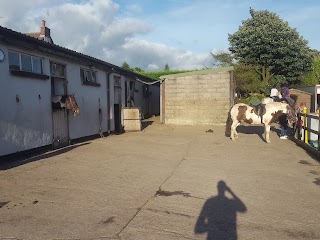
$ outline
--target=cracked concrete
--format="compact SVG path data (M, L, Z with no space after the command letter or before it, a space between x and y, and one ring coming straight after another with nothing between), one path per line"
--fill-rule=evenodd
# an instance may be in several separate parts
M262 127L241 127L238 141L234 142L224 136L224 128L216 126L175 126L161 125L155 117L153 124L141 132L116 135L79 144L21 161L9 162L0 162L0 239L42 240L47 239L63 240L134 239L298 239L320 239L320 232L318 225L320 210L320 165L314 158L290 141L278 139L275 131L271 132L271 144L264 143L261 139Z

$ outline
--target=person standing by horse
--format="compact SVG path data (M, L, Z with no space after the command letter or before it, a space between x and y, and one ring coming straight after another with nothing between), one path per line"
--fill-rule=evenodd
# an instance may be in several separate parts
M281 93L282 97L286 100L291 107L293 107L294 103L294 101L290 96L290 89L289 89L287 84L283 84L281 89Z
M288 139L287 131L288 127L288 123L287 116L285 115L281 115L278 120L281 126L280 140L281 139ZM284 100L285 99L292 109L295 102L290 96L290 89L289 89L287 84L283 84L281 89L281 93Z

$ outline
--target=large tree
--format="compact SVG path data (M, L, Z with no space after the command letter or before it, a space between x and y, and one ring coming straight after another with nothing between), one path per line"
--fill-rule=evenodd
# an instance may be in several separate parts
M129 65L126 61L124 61L121 66L121 68L128 70L132 70L131 69Z
M230 45L229 49L234 55L239 62L249 65L256 66L257 70L261 76L262 84L266 87L268 86L270 78L274 75L284 75L289 83L296 83L302 74L306 72L310 69L312 59L310 54L310 50L307 44L307 41L303 39L295 29L289 27L288 23L279 18L279 16L266 10L262 11L255 11L250 8L251 18L243 21L238 31L233 34L229 34L228 38Z
M164 71L169 71L170 69L169 65L167 64L165 64Z
M306 74L305 75L302 79L301 86L310 86L315 85L320 83L320 56L315 56L312 62L312 64L311 71Z
M210 53L212 57L215 61L213 64L213 65L221 67L226 67L235 65L234 64L233 62L234 58L231 53L223 51L218 51L220 52L213 54L215 53L211 52Z

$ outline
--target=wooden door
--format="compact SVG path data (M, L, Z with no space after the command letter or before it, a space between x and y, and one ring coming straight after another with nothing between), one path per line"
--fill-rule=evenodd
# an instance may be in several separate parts
M67 146L70 141L69 137L68 114L68 110L65 108L56 108L52 105L53 139L53 148L55 149ZM67 82L66 69L66 65L50 62L51 78L51 92L52 96L60 96L67 95Z

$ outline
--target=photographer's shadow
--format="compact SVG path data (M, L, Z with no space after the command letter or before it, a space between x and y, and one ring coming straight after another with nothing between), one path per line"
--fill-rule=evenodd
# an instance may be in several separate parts
M219 181L217 186L218 190L218 195L208 199L205 203L199 216L197 222L195 226L195 233L198 234L207 233L207 240L237 240L237 212L243 213L247 211L245 204L238 198L226 184L224 181ZM232 198L227 197L225 194L227 192L230 194Z

